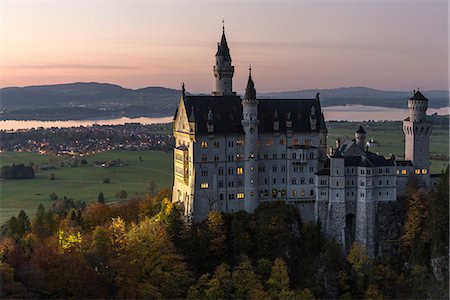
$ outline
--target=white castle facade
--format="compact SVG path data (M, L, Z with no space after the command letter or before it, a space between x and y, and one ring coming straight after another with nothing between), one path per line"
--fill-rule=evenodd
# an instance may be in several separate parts
M431 124L426 122L427 99L418 91L409 101L410 117L404 122L405 142L405 160L398 161L369 152L365 145L366 132L361 127L357 130L353 141L337 141L336 149L331 149L327 156L327 130L318 95L310 99L258 99L250 70L244 97L237 96L232 87L234 69L224 31L215 58L214 75L216 84L211 96L194 96L185 94L184 85L179 105L174 118L173 131L175 139L173 201L179 203L187 220L198 221L205 219L210 211L236 212L242 210L251 213L263 202L282 201L297 206L304 222L320 222L323 229L347 250L354 240L365 245L371 256L377 255L377 204L397 201L397 195L403 192L409 177L413 175L420 177L421 182L428 186L430 182L428 156Z

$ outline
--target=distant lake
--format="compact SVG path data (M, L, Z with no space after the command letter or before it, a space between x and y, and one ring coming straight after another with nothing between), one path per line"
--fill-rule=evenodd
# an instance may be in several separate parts
M366 121L370 120L379 121L401 121L409 116L409 110L407 109L385 107L358 105L343 105L339 106L332 106L322 107L326 121L334 120L345 121ZM436 113L439 115L448 115L450 112L450 107L437 108L439 109L428 108L427 113L429 115Z
M0 121L0 130L9 130L28 129L41 127L46 128L57 127L61 128L68 127L90 126L95 125L123 125L127 123L155 124L168 123L172 122L173 117L150 118L144 117L136 118L121 117L121 118L111 119L83 120L52 121L26 120L6 120Z
M154 118L141 117L139 118L129 118L125 117L113 119L85 120L51 121L25 120L6 120L0 121L0 130L12 130L36 128L41 127L45 128L58 127L71 127L99 125L122 125L128 123L155 124L162 123L171 123L174 117L170 117ZM357 105L346 105L344 106L333 106L323 107L324 115L326 120L366 121L367 120L381 121L385 120L392 121L397 121L405 119L408 115L408 109L404 109L384 107ZM449 107L436 109L430 108L426 111L430 115L436 113L439 115L446 115L450 113Z

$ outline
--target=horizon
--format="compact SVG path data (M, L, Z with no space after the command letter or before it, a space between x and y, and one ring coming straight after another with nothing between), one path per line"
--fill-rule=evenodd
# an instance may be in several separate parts
M130 87L119 84L107 82L87 81L79 81L75 82L64 82L60 83L38 84L34 84L22 86L0 86L0 89L19 88L44 87L43 86L67 85L74 84L88 84L111 85L118 86L124 89L137 90L148 88L161 88L174 90L181 91L181 89L174 87L169 87L157 85L153 85L137 87ZM312 90L323 90L346 89L356 89L360 88L365 89L370 89L385 92L412 92L419 89L424 92L442 91L446 92L450 92L450 89L422 89L421 90L419 86L412 90L395 90L381 89L375 88L368 86L339 86L341 87L323 88L312 88L306 87L301 89L297 89L277 91L271 91L257 92L261 94L280 93L284 93L305 91ZM202 94L209 93L206 91L200 91L190 92L187 86L186 91L193 94ZM236 91L238 95L245 92L245 90L240 91Z
M371 1L363 3L352 1L304 1L300 3L290 1L278 2L266 1L259 3L251 0L229 4L223 1L208 3L200 1L173 1L163 2L150 0L130 3L119 1L94 3L62 1L57 3L40 1L5 1L0 7L1 13L2 67L0 84L3 88L83 82L103 82L133 89L141 87L157 86L178 89L183 81L192 93L210 93L213 89L214 81L212 69L216 45L222 32L222 19L225 18L225 30L236 72L234 78L234 90L243 91L246 83L248 66L251 63L256 87L261 93L292 91L307 89L331 89L343 87L366 87L387 91L411 91L419 86L424 90L449 90L448 17L448 2L440 0L428 1Z

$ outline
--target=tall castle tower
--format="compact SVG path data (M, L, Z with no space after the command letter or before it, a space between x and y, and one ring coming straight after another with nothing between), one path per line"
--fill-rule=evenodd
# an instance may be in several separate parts
M405 160L411 160L415 170L415 174L420 184L427 186L430 184L429 165L429 139L432 129L432 124L426 121L426 113L428 106L428 100L418 89L408 101L409 116L403 123L403 129L405 136Z
M217 52L215 56L215 65L213 68L215 79L215 90L211 93L215 96L236 95L232 88L232 80L234 73L234 66L231 65L231 61L232 62L225 34L224 25L223 29L221 41L217 46Z
M249 69L249 76L244 98L242 101L243 111L243 116L241 123L245 132L244 147L244 171L245 211L251 213L258 207L258 173L257 169L258 165L257 154L258 127L259 123L258 118L258 102L256 99L256 92L251 75L251 66Z

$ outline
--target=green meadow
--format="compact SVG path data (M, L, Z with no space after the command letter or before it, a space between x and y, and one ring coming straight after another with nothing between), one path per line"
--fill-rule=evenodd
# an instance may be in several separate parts
M0 225L22 209L28 214L33 214L40 202L47 207L51 206L50 193L55 192L60 200L64 196L88 202L97 200L99 192L103 192L106 202L118 201L116 195L118 191L125 190L130 198L143 195L149 192L150 181L154 181L158 189L172 187L172 152L165 153L158 151L130 151L114 150L84 157L89 163L85 166L71 167L67 166L72 160L56 156L41 155L36 153L28 153L14 152L0 153L0 166L9 165L13 163L22 163L27 164L32 161L38 169L42 166L51 165L57 168L53 170L37 171L35 179L27 180L5 180L1 181L0 195L1 199L1 206ZM121 167L99 168L94 166L94 161L107 161L119 159L129 164ZM102 183L105 178L110 178L110 183ZM50 180L50 174L55 174L55 180ZM62 162L65 166L61 167Z

